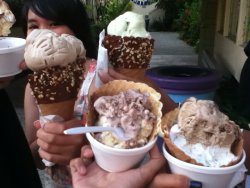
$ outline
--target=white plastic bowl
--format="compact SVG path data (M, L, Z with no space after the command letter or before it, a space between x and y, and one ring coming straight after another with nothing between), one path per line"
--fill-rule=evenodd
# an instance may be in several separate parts
M191 164L180 160L174 157L170 154L168 152L165 147L165 144L163 144L163 153L169 164L172 173L184 175L188 177L192 180L197 181L202 183L202 188L232 188L238 184L243 181L246 169L244 165L245 160L246 156L244 151L243 154L242 159L236 164L232 166L218 168L212 167L208 167Z
M24 59L24 54L25 44L26 40L21 38L11 37L0 37L0 77L6 77L15 75L21 72L20 68L19 70L19 66L20 62Z
M86 136L89 141L93 151L97 164L103 169L110 172L119 172L124 171L130 169L134 167L143 160L145 156L148 152L154 145L156 142L156 138L148 143L144 146L138 148L126 149L121 149L113 148L109 146L107 146L99 142L89 133L87 133Z

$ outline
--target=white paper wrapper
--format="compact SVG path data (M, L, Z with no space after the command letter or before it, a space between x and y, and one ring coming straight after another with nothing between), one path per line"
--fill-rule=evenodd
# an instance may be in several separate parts
M89 70L85 79L84 80L82 85L81 86L78 96L78 98L75 105L74 111L74 115L78 117L82 117L82 115L86 112L87 108L88 96L90 86L95 76L96 72L96 64L92 63L94 64L91 64Z
M102 46L102 42L105 36L105 30L103 30L99 35L99 40L98 55L97 59L96 74L95 81L95 85L98 89L102 84L103 86L103 84L98 75L98 71L102 70L106 70L107 72L108 68L108 56L107 49Z
M44 124L50 122L59 122L63 121L63 118L57 115L49 115L45 116L40 116L40 123L43 129ZM46 165L44 166L50 167L54 165L55 165L55 163L48 161L44 159L41 161Z

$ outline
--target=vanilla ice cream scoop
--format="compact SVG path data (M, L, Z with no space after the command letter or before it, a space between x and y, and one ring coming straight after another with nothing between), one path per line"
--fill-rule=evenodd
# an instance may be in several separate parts
M31 70L36 71L49 67L58 66L62 67L74 62L77 58L81 59L85 59L86 52L84 47L81 41L75 37L71 35L67 34L58 35L50 30L44 29L36 29L31 32L28 36L26 40L26 44L24 56L27 65Z
M143 15L128 11L118 17L112 21L110 23L107 28L107 33L110 35L122 36L122 37L126 36L131 37L136 37L149 38L150 36L150 34L146 31L145 27L145 23Z

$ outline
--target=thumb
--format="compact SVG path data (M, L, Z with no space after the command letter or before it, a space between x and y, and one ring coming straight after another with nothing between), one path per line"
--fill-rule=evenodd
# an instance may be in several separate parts
M23 60L24 61L20 62L19 67L19 69L24 70L28 69L28 68L25 61Z

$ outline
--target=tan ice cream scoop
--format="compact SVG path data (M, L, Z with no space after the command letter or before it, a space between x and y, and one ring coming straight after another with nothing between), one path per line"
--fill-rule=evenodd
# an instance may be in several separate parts
M65 34L59 35L46 29L40 30L37 29L31 32L28 36L26 40L26 45L24 57L27 65L31 70L36 71L49 67L58 66L62 67L74 62L76 59L85 58L86 53L81 41L75 37L71 35Z
M214 159L206 159L212 156L218 157L218 158L226 156L226 158L232 155L234 155L233 159L226 164L221 165L224 166L229 166L237 163L241 158L243 150L243 140L241 132L239 126L229 119L226 115L219 111L218 107L213 101L207 100L198 100L192 97L184 102L180 108L181 109L176 109L164 115L162 119L161 130L164 136L164 140L167 148L172 155L180 160L194 164L203 165L205 166L210 164L214 164ZM202 147L206 148L203 153L208 152L207 158L203 160L204 159L193 158L194 155L192 155L185 149L180 147L180 145L184 145L188 147L185 148L189 148L194 147L195 143L197 148ZM227 152L227 150L231 153L225 155L222 153L216 154L217 151L225 151L219 149L224 148ZM201 163L206 160L210 160L209 163ZM199 153L199 148L197 152ZM185 144L181 143L185 142ZM210 151L213 153L209 153Z
M10 28L12 27L16 20L14 15L11 11L8 5L5 1L1 0L0 1L0 36L8 36L10 33Z

